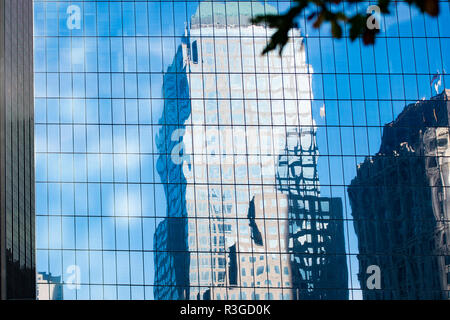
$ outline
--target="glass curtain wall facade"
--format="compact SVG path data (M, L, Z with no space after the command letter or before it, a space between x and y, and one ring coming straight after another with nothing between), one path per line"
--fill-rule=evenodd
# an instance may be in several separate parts
M444 24L450 17L448 1L440 2L440 19L430 18L401 2L392 3L391 13L380 21L381 28L375 46L364 46L361 40L332 39L326 27L316 30L303 16L280 57L276 51L265 56L260 54L274 30L250 24L250 18L257 14L283 12L292 4L283 1L34 1L36 210L38 298L51 299L331 299L448 298L449 270L449 218L446 209L447 170L444 137L448 134L447 97L445 91L449 70L450 31ZM340 3L347 10L365 12L371 3Z

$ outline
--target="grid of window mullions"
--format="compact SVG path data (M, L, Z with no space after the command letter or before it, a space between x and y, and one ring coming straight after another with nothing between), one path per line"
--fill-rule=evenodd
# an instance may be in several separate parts
M337 42L321 31L313 30L308 24L302 25L305 34L306 62L312 65L314 71L304 73L280 71L275 68L264 70L237 70L227 52L227 70L218 70L216 58L213 70L188 73L188 79L203 82L211 76L227 78L229 93L221 98L215 82L217 98L208 98L203 85L203 95L188 98L193 103L198 102L203 111L203 119L207 119L208 101L216 102L218 113L220 101L225 101L230 109L235 101L262 103L265 99L269 106L270 123L246 118L245 107L236 113L230 112L230 122L223 126L217 117L208 123L191 119L191 124L173 123L156 115L168 100L162 93L164 75L170 73L182 76L183 72L166 70L182 41L183 25L176 22L189 20L189 13L199 2L141 1L78 1L84 14L90 11L92 16L107 18L109 22L98 19L91 29L85 14L81 30L64 30L67 3L63 1L35 1L36 21L35 41L37 62L35 67L37 119L37 159L45 162L45 174L37 172L37 192L42 196L41 189L46 189L47 205L40 211L38 202L38 220L61 219L61 228L63 219L84 219L99 218L103 237L103 219L119 220L126 224L128 246L131 238L130 221L140 221L141 244L144 244L144 220L152 220L153 232L165 215L158 203L167 201L163 191L166 186L180 187L192 186L196 200L199 188L206 187L207 193L234 186L236 200L238 187L246 189L246 195L264 193L264 188L277 186L262 179L251 179L248 158L261 153L251 151L246 139L244 152L223 154L245 157L247 173L239 184L234 170L230 179L225 179L221 162L218 177L212 177L207 169L205 177L197 179L193 162L194 180L189 183L161 181L155 168L158 157L166 157L171 154L146 145L162 130L172 130L171 126L197 127L206 133L208 127L256 129L256 140L260 140L263 128L287 128L297 125L309 127L298 119L291 124L284 111L289 102L310 101L319 148L320 185L322 194L342 198L344 215L340 220L344 225L350 296L356 299L361 296L358 280L358 250L353 229L354 220L346 190L355 174L357 165L367 157L377 153L385 124L395 119L405 105L433 95L433 88L428 86L437 66L441 71L450 65L445 49L450 47L450 34L442 28L442 19L436 23L423 19L423 30L412 23L409 31L401 24L379 37L379 43L374 49L362 47L360 42L351 42L346 38ZM115 200L117 194L132 194L131 188L139 188L139 214L131 214L130 196L122 209L129 215L119 217L113 213L105 217L102 201L98 201L102 214L89 212L90 200L86 195L86 210L77 214L76 201L71 199L73 214L60 211L48 212L51 205L50 188L68 186L68 191L83 187L86 194L91 186L98 188L100 200L105 185ZM76 265L84 260L77 254L87 255L88 266L91 252L108 252L116 263L124 258L124 275L132 271L132 252L141 258L140 273L143 279L153 276L153 260L148 257L155 252L153 248L129 250L118 249L117 224L114 228L114 249L91 248L89 238L85 249L52 248L38 245L38 270L64 274L64 252L68 251ZM248 95L244 88L246 78L279 76L285 82L289 75L306 75L311 76L313 85L309 98L300 97L288 98L283 95L263 97L257 88ZM121 270L115 270L114 282L92 284L90 275L82 281L83 290L75 292L74 298L125 297L152 298L154 282L136 283L120 282ZM214 42L213 57L217 57L216 44L226 39L227 49L230 41L250 41L255 51L255 40L268 38L260 35L204 35L201 28L199 39ZM71 162L73 174L86 171L80 180L63 179L59 176L67 170L61 159L51 162L55 155L81 158L81 171ZM105 167L108 160L113 162L111 176L105 179L101 173L93 178L89 177L89 167ZM50 133L54 128L62 138L62 129L71 131L72 144L64 145L62 139L49 144L57 136ZM111 131L108 150L101 151L101 127ZM241 94L235 97L231 91L232 76L238 76L241 82ZM158 26L149 24L150 7L158 8ZM148 203L153 209L143 212L144 189L154 199ZM60 254L61 267L57 271L48 257ZM405 17L405 7L395 2L397 19ZM130 176L130 161L136 161L141 169ZM84 146L77 150L75 137L84 137ZM82 291L89 286L100 290L101 295ZM92 50L73 62L78 50ZM225 217L223 211L218 220L232 218L239 224L243 217ZM93 149L89 150L90 136L99 140ZM194 152L195 156L209 156L208 147L202 152ZM50 169L54 171L55 162L60 171L50 179ZM281 11L289 3L274 1ZM274 219L280 223L285 218L265 218L262 225ZM199 266L198 251L192 250L191 254ZM285 114L277 118L275 104ZM448 15L448 2L442 2L444 13ZM115 120L114 105L118 106L120 116ZM88 103L98 109L89 115ZM279 154L267 153L276 163ZM143 167L153 173L143 178ZM133 130L138 132L131 141L127 138ZM63 114L63 108L69 105L70 115ZM126 169L116 169L120 159ZM425 58L422 64L416 61L416 55ZM237 59L243 69L242 51ZM65 193L58 191L61 205ZM216 223L216 218L209 218L210 226ZM142 60L138 53L149 51ZM201 252L210 254L211 261L215 250ZM140 21L137 14L144 14L146 19ZM206 55L200 44L199 56ZM149 55L152 48L161 54ZM440 50L429 50L430 43ZM119 148L115 140L125 141ZM443 88L448 78L443 73ZM382 20L385 29L390 20ZM39 140L41 132L45 137L45 142ZM47 265L39 270L47 256ZM144 142L141 132L148 133ZM40 19L49 23L47 29ZM266 57L268 66L273 58ZM269 292L271 287L260 286ZM202 217L194 217L195 224ZM104 255L100 259L105 267ZM132 146L133 139L139 147ZM114 25L120 21L120 29ZM204 287L193 283L192 287ZM78 229L74 221L73 230ZM87 233L91 233L87 222ZM51 230L49 221L46 229Z

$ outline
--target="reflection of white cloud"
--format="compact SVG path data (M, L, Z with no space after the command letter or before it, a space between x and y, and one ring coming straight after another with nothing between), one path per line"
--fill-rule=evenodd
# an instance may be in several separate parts
M151 105L152 111L152 115L153 119L159 119L163 117L163 115L164 105L163 100L158 99L154 99L153 101L152 99L152 107Z
M117 185L116 188L114 197L115 199L115 208L114 208L116 217L117 216L129 216L128 201L128 197L126 187L126 185Z
M132 188L126 185L117 185L115 189L115 216L123 216L127 217L140 215L141 206L140 203L141 203L140 188ZM111 199L111 202L114 206L114 199Z
M154 46L151 45L149 50L150 56L154 58L158 58L161 59L162 57L162 51L160 46Z
M117 194L116 192L115 199L115 215L118 216L129 216L128 203L128 198L126 193Z
M135 154L114 154L114 175L116 182L139 182L140 166L139 155Z
M85 52L84 48L73 48L72 51L72 55L71 60L72 58L72 64L76 64L83 65L84 63Z
M325 105L322 105L321 109L320 107L320 117L323 118L324 118L326 114L325 113Z
M129 215L134 216L139 214L141 209L141 205L140 207L141 201L140 188L135 188L135 190L133 190L129 188L128 191L128 209Z

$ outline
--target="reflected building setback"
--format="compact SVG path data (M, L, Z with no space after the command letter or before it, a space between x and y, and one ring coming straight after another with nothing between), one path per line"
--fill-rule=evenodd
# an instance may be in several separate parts
M311 108L311 68L306 62L305 52L299 30L295 30L280 59L275 52L265 56L260 55L272 30L249 23L251 16L263 13L276 13L273 7L256 2L237 3L201 2L190 22L172 63L165 74L163 88L164 108L156 141L159 154L157 170L164 185L167 204L167 217L159 223L154 237L155 263L154 299L348 299L347 267L345 252L341 199L320 197L317 167L318 152Z
M52 276L51 272L50 274L38 272L36 277L37 285L37 289L36 296L37 300L63 300L63 290L61 282L61 276Z
M348 300L348 282L342 210L343 211L341 198L332 198L309 196L301 196L289 195L289 248L293 278L293 285L295 297L300 300L310 299L319 300L329 299L334 300Z
M320 186L317 168L319 153L316 141L316 127L303 125L287 132L285 152L279 158L277 175L278 187L288 197L289 249L293 275L292 277L294 298L301 300L310 299L316 300L321 299L344 300L348 299L348 281L343 222L343 211L341 198L329 198L320 196ZM302 123L314 123L311 113L302 113Z
M449 120L450 104L449 99L450 89L428 100L419 101L406 107L394 121L385 125L380 150L375 156L368 158L358 166L357 173L348 190L359 246L360 281L365 299L450 299L450 252L449 179ZM366 284L367 278L366 269L373 264L380 268L381 287L370 290Z

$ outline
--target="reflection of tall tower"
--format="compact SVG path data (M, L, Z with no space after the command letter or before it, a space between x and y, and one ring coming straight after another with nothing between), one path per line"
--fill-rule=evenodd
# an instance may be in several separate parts
M450 105L448 98L450 91L446 91L428 101L419 101L406 107L396 120L385 126L379 153L367 159L358 166L357 174L348 190L359 246L360 279L365 299L448 299L450 290L450 225L448 188L449 184L449 119ZM369 290L366 286L366 270L369 265L378 265L381 272L381 290Z
M167 71L164 81L165 107L157 143L160 152L169 155L158 159L158 171L167 185L168 217L159 226L155 236L155 249L159 248L155 258L156 287L170 285L185 289L174 294L155 290L155 299L179 298L200 299L288 299L297 298L292 289L294 282L291 266L290 228L288 204L289 196L318 196L316 161L317 154L311 109L310 68L305 62L305 54L299 32L295 30L295 36L284 49L281 60L275 52L266 57L260 55L272 31L262 26L251 26L250 17L257 14L275 12L273 7L256 2L201 2L190 24L172 65ZM300 192L294 193L289 191L291 185ZM186 251L189 256L175 258ZM177 248L170 244L178 240Z
M168 203L167 218L159 224L154 236L155 262L155 287L154 291L155 299L184 299L189 297L189 275L187 271L190 261L187 239L188 235L187 224L186 189L186 179L183 173L181 161L174 161L170 154L184 151L176 148L182 143L182 133L186 127L184 123L190 115L190 105L187 81L181 48L177 52L173 63L168 69L164 77L163 93L165 98L164 107L164 112L159 123L163 125L159 131L156 142L160 155L157 161L157 169L163 183L166 197Z

